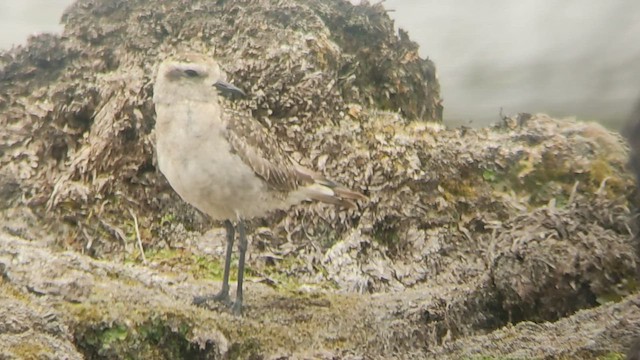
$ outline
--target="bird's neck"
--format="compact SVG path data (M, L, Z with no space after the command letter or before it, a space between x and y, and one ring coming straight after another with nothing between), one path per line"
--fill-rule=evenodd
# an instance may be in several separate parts
M222 114L220 106L215 103L186 100L184 101L174 102L170 105L156 104L156 126L161 134L166 134L170 136L175 136L178 134L184 134L188 136L200 137L207 136L217 136L226 126Z

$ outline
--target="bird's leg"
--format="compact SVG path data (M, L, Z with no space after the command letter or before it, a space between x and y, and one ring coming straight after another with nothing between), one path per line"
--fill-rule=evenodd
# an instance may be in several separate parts
M227 241L224 271L223 276L223 282L221 290L215 295L195 296L193 302L197 305L201 305L205 303L209 300L214 300L219 301L227 305L231 303L229 293L229 285L230 267L235 235L235 230L231 221L227 220L224 223L226 230Z
M248 245L246 237L245 224L243 219L238 222L239 242L239 254L238 267L237 286L236 299L233 305L233 313L236 315L241 315L242 311L243 295L243 282L244 276L245 256Z
M230 269L233 246L235 235L235 231L232 221L227 220L224 222L227 234L227 243L225 261L224 271L223 276L223 282L222 287L219 293L215 295L215 299L221 301L225 303L230 303L229 292L230 287L229 285Z

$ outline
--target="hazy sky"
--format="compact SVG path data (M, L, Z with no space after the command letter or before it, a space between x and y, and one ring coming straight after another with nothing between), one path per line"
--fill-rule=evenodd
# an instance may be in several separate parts
M387 0L385 4L400 27L404 27L421 46L422 55L431 57L438 67L445 107L445 117L454 120L497 120L501 106L507 112L547 112L557 116L576 115L581 118L604 120L615 126L625 119L636 99L640 98L640 1L622 0L517 0L454 0L450 1L422 0Z
M640 1L624 0L520 0L516 1L504 0L388 0L384 2L398 26L408 30L411 37L421 45L421 54L436 61L445 107L445 121L452 124L469 123L479 125L498 120L500 108L506 113L529 112L545 112L558 116L575 115L583 119L606 121L612 127L618 126L626 117L635 100L640 97ZM0 0L0 48L8 48L15 43L24 43L29 34L45 31L60 31L58 21L64 9L72 0L28 0L16 1Z

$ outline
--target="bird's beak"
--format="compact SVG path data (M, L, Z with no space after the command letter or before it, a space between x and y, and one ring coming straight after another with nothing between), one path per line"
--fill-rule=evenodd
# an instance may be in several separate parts
M239 88L231 84L221 80L220 80L213 84L223 95L235 95L246 96L245 92Z

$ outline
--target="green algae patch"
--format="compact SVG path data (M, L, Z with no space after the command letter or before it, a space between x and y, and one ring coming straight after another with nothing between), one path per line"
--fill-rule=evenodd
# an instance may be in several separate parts
M626 355L618 352L611 352L597 357L596 359L599 360L622 360L626 359Z
M216 353L213 342L203 342L195 341L192 330L197 323L190 312L180 313L169 308L146 308L139 304L123 304L119 306L104 307L102 303L63 304L71 316L73 324L74 338L76 345L87 358L152 359L182 359L201 358L208 353Z
M633 187L633 179L629 174L624 172L624 169L619 168L603 156L592 161L589 168L590 184L594 191L601 190L599 191L605 190L607 196L613 198L624 192L625 190Z
M607 291L598 293L596 300L599 305L605 304L611 302L619 302L629 295L638 291L638 280L634 277L628 277L622 279L614 286L609 287L604 289Z
M570 166L562 159L555 157L550 151L539 155L532 154L523 158L512 168L507 176L509 180L508 188L514 189L521 194L529 197L529 204L532 206L539 206L547 203L554 198L557 204L565 204L568 200L573 186L576 180L575 175L571 170Z
M306 267L304 260L294 256L285 256L275 264L265 266L259 269L255 268L250 269L245 273L253 277L264 278L266 283L271 287L279 291L286 292L293 294L301 288L304 284L296 274Z
M496 171L487 169L482 172L482 177L485 181L490 182L496 182L497 178L497 176Z
M541 206L552 200L560 207L568 204L576 192L589 195L600 194L612 199L634 186L632 177L625 168L626 156L626 149L618 143L618 139L613 135L600 131L596 125L581 123L567 123L566 137L551 138L547 141L528 148L519 154L516 161L510 166L506 167L504 177L497 173L484 171L483 178L489 183L502 183L504 179L504 189L514 190L521 196L526 196L530 206Z
M197 345L189 341L186 337L189 328L185 323L176 330L171 328L168 324L160 319L152 319L133 326L118 323L110 325L98 323L85 328L77 335L76 340L80 348L87 357L94 358L154 359L186 359L193 358L199 354L200 350Z
M192 255L190 266L191 272L194 276L196 278L204 279L221 280L224 272L224 263L218 259L210 256ZM237 272L233 271L230 274L230 280L234 282L237 278Z
M151 249L146 252L147 261L154 264L154 266L167 269L173 271L187 272L197 279L221 280L223 275L224 263L218 257L195 254L189 250L179 249L173 249L164 248L160 249ZM230 278L235 281L236 275L233 271Z

